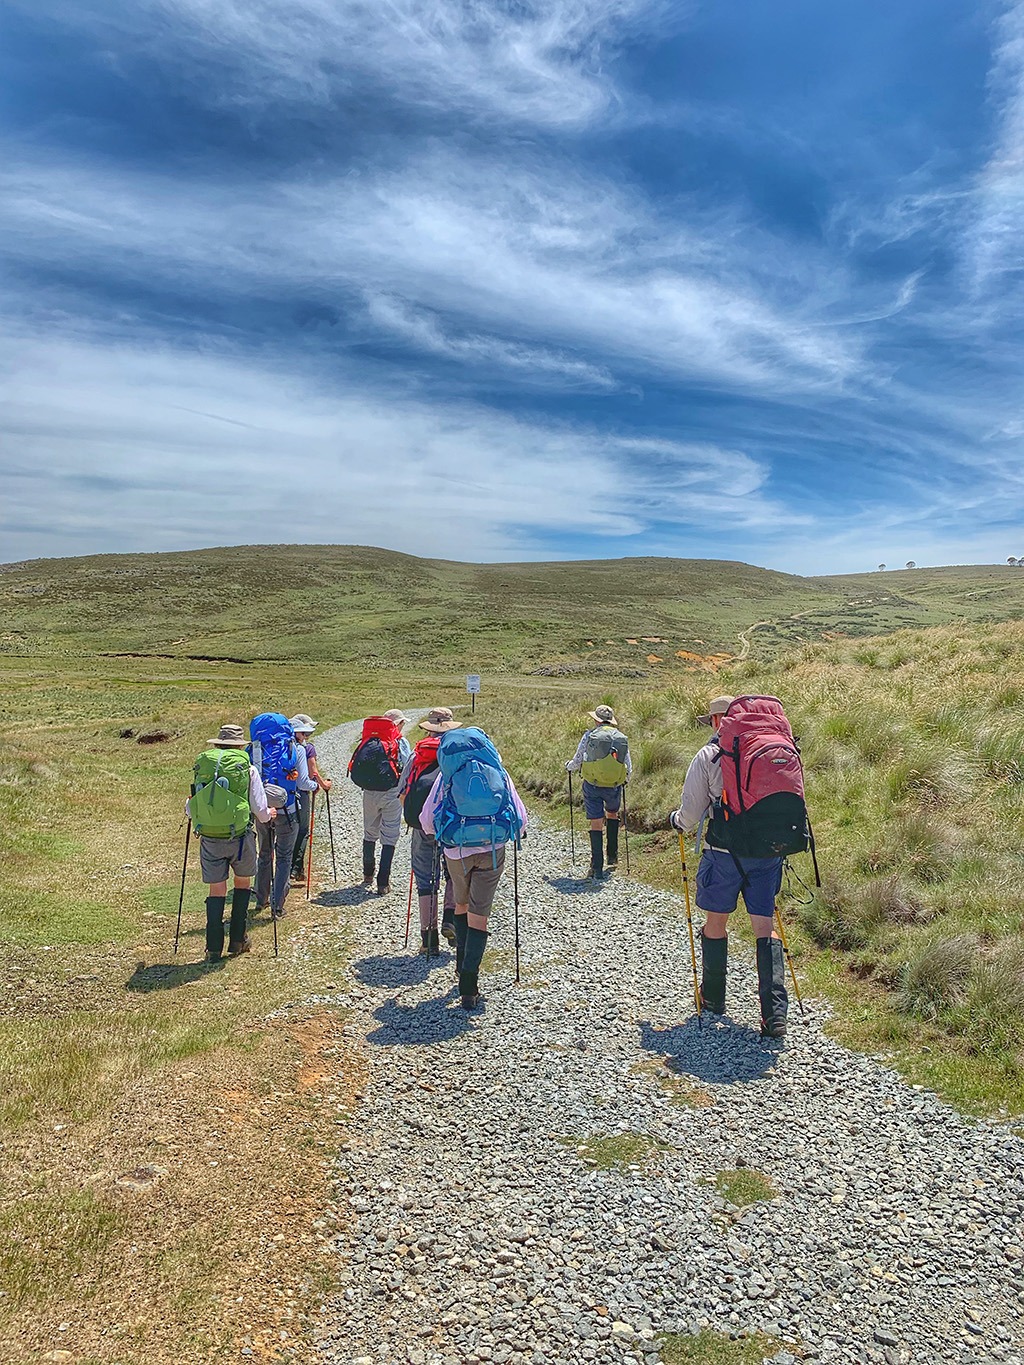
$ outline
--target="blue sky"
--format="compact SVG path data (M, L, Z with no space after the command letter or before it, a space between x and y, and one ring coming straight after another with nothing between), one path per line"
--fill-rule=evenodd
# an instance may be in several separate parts
M358 542L455 559L535 559L659 554L739 559L803 573L858 571L878 564L996 561L1024 552L1024 234L1024 4L870 0L842 7L809 0L112 0L14 0L0 47L0 242L4 255L0 382L0 559L239 543Z

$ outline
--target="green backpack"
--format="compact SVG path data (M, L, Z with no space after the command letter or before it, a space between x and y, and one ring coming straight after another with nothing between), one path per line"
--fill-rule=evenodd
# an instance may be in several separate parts
M243 834L251 822L249 799L250 761L245 750L213 748L200 754L194 766L193 793L188 802L188 809L195 831L201 835L213 838L232 838Z
M600 725L589 732L581 768L583 778L592 785L602 787L618 787L627 781L626 758L628 754L628 741L626 736L612 726Z

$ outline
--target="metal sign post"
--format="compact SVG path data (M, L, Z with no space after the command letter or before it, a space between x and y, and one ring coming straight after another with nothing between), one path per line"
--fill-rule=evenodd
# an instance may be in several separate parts
M476 695L481 691L481 676L475 674L466 676L466 691L471 697L471 713L475 715L475 705Z

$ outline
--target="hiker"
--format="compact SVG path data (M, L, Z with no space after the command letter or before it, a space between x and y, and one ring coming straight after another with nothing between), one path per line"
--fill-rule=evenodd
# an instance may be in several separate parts
M585 812L590 824L591 861L588 877L599 881L604 872L604 832L607 827L607 866L609 873L617 866L620 819L624 785L632 775L632 764L626 736L620 731L612 707L602 704L587 714L598 723L585 732L573 757L565 765L567 773L581 772Z
M292 723L280 713L262 713L250 722L250 752L263 780L269 803L277 809L278 815L272 825L260 826L258 833L258 866L256 882L257 911L264 911L269 908L273 919L284 918L294 849L299 833L298 793L316 791L317 783L310 779L304 746L296 742Z
M742 894L756 940L756 958L762 1037L783 1038L786 1032L788 1005L782 943L775 929L776 898L781 887L784 855L808 848L802 774L798 751L780 703L774 698L719 696L712 701L707 714L696 717L699 723L712 726L714 733L689 764L679 808L669 816L675 829L691 834L707 819L707 830L696 878L696 906L706 914L701 934L703 1005L715 1014L725 1014L729 918Z
M257 868L256 838L253 827L254 818L262 827L273 824L277 811L269 806L260 774L243 751L247 742L241 725L223 724L217 737L208 741L209 747L196 758L190 800L185 804L195 832L200 836L201 877L208 890L206 901L206 962L219 962L223 955L228 876L234 874L227 950L231 957L250 951L247 919L252 880Z
M305 882L305 853L310 831L310 817L313 795L317 789L326 793L331 790L332 782L320 774L316 759L316 750L311 737L317 727L316 722L303 712L291 718L290 722L297 741L305 750L309 777L316 785L313 791L299 790L297 800L299 823L298 835L292 857L291 880L300 885Z
M455 890L456 968L462 1007L470 1011L481 1003L478 976L488 936L488 917L505 863L506 845L513 841L517 846L528 825L528 814L490 738L479 728L467 727L445 733L438 748L439 771L421 814L421 827L441 844Z
M348 772L354 783L362 789L363 818L364 822L362 859L364 888L372 887L376 871L378 896L391 893L390 876L395 849L400 835L402 819L402 805L398 795L398 787L402 771L411 756L411 747L401 731L410 722L400 710L392 709L379 716L368 717L363 723L361 737L349 763ZM380 863L376 867L376 843L381 842Z
M428 735L417 743L401 774L398 791L406 824L411 828L411 862L418 898L421 939L420 954L433 955L439 951L437 911L440 882L443 875L445 886L441 932L450 944L455 944L454 913L455 903L453 882L434 835L424 832L420 820L422 811L438 773L438 750L443 734L461 726L448 707L433 707L418 724Z

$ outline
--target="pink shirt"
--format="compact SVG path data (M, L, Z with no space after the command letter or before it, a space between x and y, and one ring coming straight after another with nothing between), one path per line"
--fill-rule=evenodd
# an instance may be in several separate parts
M435 832L435 821L439 812L443 797L443 778L439 772L424 805L420 823L425 833L433 836ZM460 859L478 853L491 851L497 848L504 847L505 841L481 845L475 845L471 848L445 847L445 855L451 859ZM521 831L525 832L528 825L528 812L522 802L511 778L506 774L515 807L521 822Z

